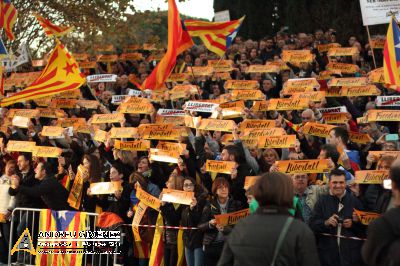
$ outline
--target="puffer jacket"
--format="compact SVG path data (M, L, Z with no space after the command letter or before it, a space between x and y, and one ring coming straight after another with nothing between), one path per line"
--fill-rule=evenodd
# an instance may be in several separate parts
M179 226L181 217L182 216L182 212L186 205L178 204L180 205L176 208L175 209L176 203L175 206L171 203L166 203L165 205L160 207L161 213L164 219L166 227L167 226ZM177 238L178 230L174 229L166 229L164 234L165 238L166 244L177 244Z
M215 215L220 215L221 211L220 206L216 198L214 198L204 207L201 219L199 226L200 231L204 232L203 245L209 245L214 242L217 237L219 231L216 228L216 227L209 224L209 221L213 219ZM234 198L228 198L227 212L229 213L241 210L242 206L240 202L233 199ZM226 226L222 232L225 237L232 231L233 226Z

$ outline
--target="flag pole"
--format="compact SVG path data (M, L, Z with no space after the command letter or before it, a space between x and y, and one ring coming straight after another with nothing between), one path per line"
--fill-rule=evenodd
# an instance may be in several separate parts
M371 49L372 55L374 66L375 70L377 68L376 61L374 53L374 50L372 46L371 36L370 35L369 27L370 26L366 25L367 34L368 36L369 44Z

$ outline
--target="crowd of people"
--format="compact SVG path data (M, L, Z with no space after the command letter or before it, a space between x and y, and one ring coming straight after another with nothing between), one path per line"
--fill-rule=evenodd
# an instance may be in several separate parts
M195 194L190 205L161 202L160 212L166 226L183 226L197 229L183 231L184 254L187 266L214 265L359 265L398 265L399 207L400 166L395 152L378 157L369 151L399 151L399 139L386 136L400 133L399 121L381 122L357 121L370 110L394 108L390 107L376 107L375 96L337 97L324 97L318 102L310 101L308 107L301 110L273 111L253 111L254 100L245 100L241 114L231 119L236 123L231 132L209 131L200 128L200 123L174 125L185 129L180 137L172 142L184 144L176 164L152 159L147 151L124 150L114 147L116 139L108 137L102 142L94 140L94 130L90 134L74 131L71 135L66 129L61 139L41 135L42 127L60 125L61 118L31 117L27 129L11 125L0 128L1 184L9 187L1 199L7 199L0 210L5 219L1 224L0 247L1 263L7 263L10 229L10 216L14 208L46 208L54 210L72 210L67 201L79 164L87 170L82 190L83 194L78 210L91 213L110 212L118 215L127 224L131 224L139 201L136 195L138 185L149 194L161 199L165 188L190 192ZM319 52L318 45L337 42L337 31L331 29L327 31L316 30L314 34L290 34L283 31L259 41L245 40L238 35L224 57L233 63L229 76L232 80L256 80L265 100L289 97L281 92L288 80L298 78L316 78L320 86L314 90L329 91L327 80L319 77L330 61L357 65L357 71L352 74L331 73L330 77L365 77L374 67L370 45L363 45L352 35L342 47L356 47L359 53L353 56L328 57L326 52ZM138 127L157 123L158 109L183 109L187 100L232 103L231 91L223 87L226 81L214 75L196 76L191 67L208 65L208 60L220 59L201 45L196 45L178 57L173 73L188 73L188 80L182 83L196 85L197 92L173 99L170 92L178 83L169 81L157 100L153 97L156 92L148 93L142 92L140 97L150 98L154 111L146 114L126 113L121 123L100 124L100 129L107 131L115 127ZM111 64L111 73L119 75L115 83L93 83L80 87L81 99L98 100L98 109L80 108L63 109L64 118L83 118L89 126L93 115L118 112L118 105L112 101L112 95L125 95L140 91L136 84L142 84L156 64L145 59L137 61L119 61ZM296 135L295 145L290 148L265 148L249 145L240 126L243 120L274 120L274 127L283 129L282 134ZM325 123L321 108L346 106L347 122L335 124L326 138L304 133L301 128L308 122ZM293 173L289 175L279 168L278 160L328 159L330 169L322 173ZM60 147L63 153L57 158L34 157L28 152L12 152L7 150L7 143L12 140L34 141L38 146ZM146 265L150 257L138 254L131 227L124 227L127 237L120 260L126 265ZM393 189L384 188L383 184L363 184L355 180L357 170L389 170ZM178 230L167 227L163 232L165 265L178 265ZM283 50L310 50L314 57L313 61L296 64L282 61L281 56ZM108 195L92 195L90 187L94 182L122 181L122 189ZM251 214L234 225L223 226L217 223L215 215L232 213L248 208ZM227 174L209 172L206 168L206 160L232 161L235 167ZM252 65L264 65L271 62L277 62L286 66L276 73L248 73L247 69ZM34 109L40 106L34 101L20 102L1 110L2 125L6 124L12 109ZM355 210L383 214L370 227L362 223ZM142 227L140 231L142 246L151 251L154 229ZM148 207L141 223L155 225L158 212ZM363 144L352 142L351 132L368 134L372 141ZM399 95L396 91L378 83L374 83L382 95ZM86 70L87 74L107 73L107 65L99 63L97 69ZM187 111L185 116L210 118L211 113ZM14 233L19 236L28 225L23 218ZM258 176L256 183L245 188L246 177ZM381 50L375 50L377 63L382 63ZM217 108L217 118L223 118L223 108ZM155 148L160 140L151 139L151 147ZM70 177L70 185L65 184L65 175Z

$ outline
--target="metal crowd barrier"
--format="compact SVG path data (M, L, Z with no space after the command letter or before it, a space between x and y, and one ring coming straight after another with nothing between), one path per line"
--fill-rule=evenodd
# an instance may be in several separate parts
M10 235L9 242L8 265L13 265L12 260L11 251L14 245L14 236L17 236L16 242L19 238L23 231L21 232L13 232L21 224L26 224L22 229L28 228L31 237L36 250L36 242L35 240L38 233L40 211L43 209L25 208L15 208L11 215ZM117 265L117 254L83 254L82 265L103 265L107 266L112 265ZM17 251L17 265L22 265L19 263L23 263L25 265L35 265L35 257L29 253L24 251ZM97 213L87 213L88 217L86 224L86 230L97 230L96 223L97 225ZM125 234L121 233L121 246ZM93 224L89 223L93 220ZM108 262L112 260L112 264ZM117 249L118 252L118 246Z

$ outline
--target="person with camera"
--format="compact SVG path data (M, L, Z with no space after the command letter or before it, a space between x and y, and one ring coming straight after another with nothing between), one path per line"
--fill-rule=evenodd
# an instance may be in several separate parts
M363 209L361 202L354 196L346 190L345 172L339 169L333 169L329 176L329 194L319 198L312 213L310 221L310 226L316 235L318 251L321 263L321 265L332 266L363 265L361 259L360 252L362 241L352 239L348 237L363 237L365 234L365 229L354 214L354 209L361 210Z

